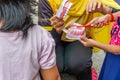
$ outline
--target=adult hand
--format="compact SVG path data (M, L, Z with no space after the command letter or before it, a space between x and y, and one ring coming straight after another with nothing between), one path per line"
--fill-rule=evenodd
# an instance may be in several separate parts
M102 12L103 11L105 6L100 2L99 2L96 0L90 0L87 5L86 8L86 13L89 14L91 12Z
M91 24L92 27L102 27L103 25L107 25L110 21L110 15L108 14L103 16L97 17L91 20L88 24Z
M62 19L60 19L55 16L53 16L53 18L52 16L50 20L52 27L53 25L54 30L55 28L57 32L60 33L61 33L64 27L64 20Z

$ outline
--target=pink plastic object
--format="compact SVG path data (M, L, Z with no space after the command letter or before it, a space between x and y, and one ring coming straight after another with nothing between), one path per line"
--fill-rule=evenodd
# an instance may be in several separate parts
M92 71L92 80L98 80L98 75L95 69L93 67L91 71Z
M77 23L72 23L74 24L70 25L70 27L67 31L67 33L66 37L69 39L80 40L80 36L81 37L85 36L85 27L77 27L81 25Z
M63 0L62 4L61 5L56 14L57 17L61 19L65 17L67 14L69 10L72 5L72 3L67 0Z

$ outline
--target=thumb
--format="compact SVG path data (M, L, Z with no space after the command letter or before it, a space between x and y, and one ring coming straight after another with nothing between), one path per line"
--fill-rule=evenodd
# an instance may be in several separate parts
M82 40L78 40L83 44L86 43Z
M86 43L85 41L81 39L80 41L85 47Z
M87 37L81 37L81 41L87 42L85 41L87 41Z

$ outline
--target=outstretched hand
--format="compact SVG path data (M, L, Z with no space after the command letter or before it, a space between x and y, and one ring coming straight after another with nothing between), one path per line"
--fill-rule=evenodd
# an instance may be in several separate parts
M108 24L110 21L110 15L108 14L103 16L97 17L92 19L88 24L91 24L92 27L98 27L96 28L101 27Z
M80 41L84 46L89 47L95 46L94 45L95 40L91 39L89 39L86 37L79 37L81 38Z

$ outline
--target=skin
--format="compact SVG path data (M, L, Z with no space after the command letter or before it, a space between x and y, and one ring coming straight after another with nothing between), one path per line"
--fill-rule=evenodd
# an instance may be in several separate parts
M97 47L104 50L108 52L110 52L114 54L120 54L120 46L116 45L111 45L98 42L92 39L88 39L87 37L79 37L82 39L80 41L84 46L89 47ZM95 18L89 22L92 24L94 25L92 26L99 25L97 26L95 27L101 27L100 23L101 25L101 23L104 24L102 23L111 21L111 16L109 14L99 17ZM120 11L119 11L115 13L113 13L114 19L115 20L117 20L117 18L120 14Z
M82 37L80 41L84 46L89 47L96 47L104 50L108 52L110 52L114 54L120 54L120 46L116 45L111 45L98 42L92 39L88 39L87 37Z
M55 66L49 69L41 69L40 72L42 76L43 80L61 80L58 70L56 64ZM0 29L2 26L2 22L0 22Z
M111 15L110 14L106 14L106 15L98 17L95 18L91 20L88 24L90 24L94 27L97 27L98 28L103 26L103 23L107 23L105 22L109 23L111 20ZM115 13L113 13L114 19L115 20L117 20L118 16L120 16L120 11L119 11Z
M44 69L40 70L43 80L61 80L60 77L57 67L57 66L52 67L54 68L48 69Z
M86 13L88 14L92 12L100 12L104 14L110 13L111 11L109 7L108 9L108 7L103 5L102 3L95 0L93 0L89 2L88 3L86 6ZM64 26L65 24L63 19L61 19L57 18L54 14L53 18L52 16L50 20L52 27L53 25L54 30L55 28L57 32L60 33L61 33L64 28ZM103 13L103 11L104 11L104 12Z
M111 11L112 10L108 7L104 5L100 2L95 0L90 0L86 6L86 13L88 14L92 12L100 12L104 14L110 13Z
M53 16L53 18L52 16L50 20L52 27L53 25L53 29L54 27L58 33L61 33L64 27L64 23L65 24L63 19L60 19L55 16Z

